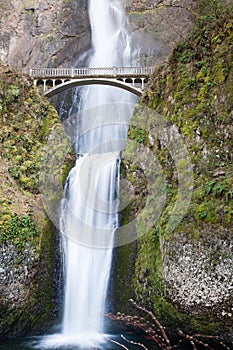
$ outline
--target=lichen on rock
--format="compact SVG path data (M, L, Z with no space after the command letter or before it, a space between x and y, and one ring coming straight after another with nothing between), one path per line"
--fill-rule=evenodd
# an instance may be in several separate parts
M55 279L57 244L58 236L53 226L49 220L43 208L41 195L39 189L39 174L41 157L43 153L43 148L52 130L60 125L59 119L56 111L36 90L31 79L22 75L14 69L0 64L0 134L1 144L0 151L1 163L0 170L1 176L0 205L0 274L1 286L0 309L0 336L8 336L35 333L47 328L54 318L57 309L55 293Z
M149 108L153 111L145 121L145 126L149 119L152 126L148 136L141 140L144 149L149 149L154 158L162 167L166 181L166 202L162 213L154 226L147 230L147 215L143 224L137 226L138 242L135 272L132 278L138 303L153 311L163 325L175 333L179 329L191 333L195 332L217 336L232 343L232 285L233 281L232 266L232 222L233 209L232 204L233 193L232 186L232 89L233 58L232 53L232 3L213 5L208 3L208 11L198 15L195 27L185 40L176 45L168 63L157 68L150 80L149 86L140 103L140 108ZM187 156L192 165L193 181L192 198L190 202L183 203L187 208L181 222L177 212L177 222L171 231L167 229L179 196L179 187L180 173L184 175L187 159L180 159L177 163L168 142L164 142L156 123L152 120L157 112L164 121L180 134L187 150ZM135 186L132 173L138 171L131 161L127 164L125 177ZM145 208L141 207L143 192L141 198L136 198L131 213L138 213ZM129 138L136 140L139 134L135 130L135 119L129 131ZM135 113L136 124L143 115ZM170 137L164 128L164 134L168 141ZM131 219L130 212L126 216Z

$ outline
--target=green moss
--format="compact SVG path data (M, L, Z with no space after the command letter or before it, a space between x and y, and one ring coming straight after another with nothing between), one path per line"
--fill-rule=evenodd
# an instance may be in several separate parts
M38 174L40 163L40 159L42 151L42 146L58 119L57 113L37 92L28 80L22 80L21 76L14 70L5 67L1 67L0 72L0 84L1 88L0 97L0 105L1 129L0 136L3 141L1 148L1 157L10 160L9 173L18 183L23 189L36 193L38 190Z
M144 104L160 114L166 122L174 124L182 135L188 154L193 166L194 187L192 191L192 199L185 217L175 228L171 233L167 232L167 226L173 213L174 205L178 197L177 186L180 174L186 176L184 172L187 166L187 159L181 156L175 165L163 139L155 140L154 145L150 144L147 135L142 141L145 147L149 149L162 166L167 185L167 197L163 212L154 226L148 229L148 215L143 215L137 225L138 243L138 252L133 280L135 292L140 303L152 310L165 327L176 330L180 328L190 333L195 332L217 335L221 332L227 336L227 326L220 321L221 304L210 310L200 306L198 310L194 309L185 310L179 305L169 300L162 278L161 270L162 266L161 245L161 240L171 240L174 234L185 234L192 240L202 240L205 232L208 237L208 231L219 233L224 228L229 235L233 235L232 227L233 221L233 196L232 149L233 71L232 31L233 25L232 14L232 3L227 6L226 2L201 0L197 3L201 12L196 22L196 26L185 42L178 43L169 59L169 64L156 69L150 81L149 87L139 104ZM133 175L135 171L134 162L130 155L134 154L132 149L127 149L129 160L126 169L126 177L135 185L136 181ZM135 206L127 208L126 219L131 220L133 211L135 216L142 211L140 197L135 199ZM132 127L129 131L129 138L136 141L139 133ZM152 119L152 134L156 134L156 121ZM142 127L140 115L134 124ZM216 263L220 257L212 256L212 264ZM180 219L178 212L173 222L178 223ZM144 119L144 128L147 123Z
M2 224L0 224L0 232L1 230L0 243L8 241L12 242L18 249L22 250L25 246L26 243L32 243L36 245L35 240L38 242L39 233L37 229L34 221L31 214L22 216L17 215L17 214L10 215L6 216L6 215L2 217Z
M75 155L73 150L71 150L69 154L66 157L62 166L62 181L63 187L69 174L71 170L74 166L75 162Z
M126 312L129 306L129 300L134 294L134 290L132 282L130 277L133 273L136 255L136 242L132 242L134 243L124 245L119 247L115 248L114 253L114 263L112 271L112 279L111 283L110 292L112 301L112 307L115 311L113 312L118 312L119 310L122 312Z
M0 243L13 243L16 249L16 254L14 264L19 264L26 244L33 253L34 262L27 281L23 287L22 298L12 306L12 303L6 300L0 300L0 314L5 316L0 318L0 335L15 335L36 332L47 327L53 316L54 305L53 286L53 277L55 266L55 257L56 251L55 246L56 234L50 225L40 202L39 187L39 171L43 149L51 132L59 122L58 116L55 110L35 89L32 81L15 70L9 67L0 65L0 138L1 142L0 151L1 163L0 167L1 179L0 196L1 200L0 211Z
M141 143L145 142L146 139L145 130L144 130L140 128L136 128L136 127L134 128L132 127L129 132L129 138L131 138L137 142L137 143Z
M29 334L44 331L53 325L54 321L56 305L56 299L54 285L55 278L56 264L57 240L56 232L53 226L45 219L41 224L40 251L39 268L32 291L30 291L30 296L20 320L21 328L24 323L24 332ZM43 313L41 313L41 309L43 309Z

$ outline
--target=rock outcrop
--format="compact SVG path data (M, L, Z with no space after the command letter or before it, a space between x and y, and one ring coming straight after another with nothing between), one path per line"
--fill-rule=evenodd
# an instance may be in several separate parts
M23 67L72 66L76 66L78 57L81 61L78 64L82 64L82 54L86 52L90 49L90 31L87 7L88 5L87 1L81 0L76 1L72 0L66 1L56 0L42 0L40 1L28 0L13 1L9 2L1 1L0 28L0 58L3 62L19 68Z
M134 276L125 278L125 283L137 299L138 303L153 311L163 325L175 333L180 329L188 333L196 332L220 337L224 341L232 342L232 296L233 284L232 263L233 259L232 246L233 231L232 184L232 100L233 83L232 30L232 8L218 2L218 8L206 2L208 11L197 18L197 25L187 39L176 46L167 64L157 69L151 78L148 90L135 112L128 135L131 140L123 154L123 166L126 179L132 183L134 194L130 203L123 213L123 223L131 222L141 215L136 224L139 239ZM125 304L125 299L118 294L115 299L119 301L117 311L127 312L119 306ZM156 188L151 187L151 180L158 184ZM136 141L139 148L133 148L132 141ZM127 266L127 257L122 263ZM121 275L119 267L117 273Z
M9 67L0 65L0 138L1 142L0 151L1 163L0 167L1 181L0 198L1 202L0 211L0 336L9 336L22 334L35 333L47 328L57 316L57 281L58 272L56 255L58 251L58 235L43 209L42 198L39 188L39 176L41 160L43 149L52 130L59 129L60 123L55 109L37 93L32 81Z
M3 62L19 68L23 67L74 66L81 66L85 62L91 46L91 35L88 14L88 2L84 0L72 0L66 1L42 0L38 1L32 0L14 0L9 3L0 0L1 11L0 18L0 58ZM171 0L159 1L141 0L137 1L127 0L125 4L129 19L132 43L135 50L135 56L138 60L138 64L151 65L157 64L167 59L175 43L185 36L192 25L193 17L189 9L193 0L172 1L173 5L169 6Z
M132 46L138 50L138 54L140 58L140 64L150 66L154 66L166 61L175 44L186 36L193 24L194 20L192 9L194 5L194 1L190 0L177 0L173 1L167 0L158 0L154 1L148 0L126 0L126 11L127 11L132 33L131 37L132 41Z

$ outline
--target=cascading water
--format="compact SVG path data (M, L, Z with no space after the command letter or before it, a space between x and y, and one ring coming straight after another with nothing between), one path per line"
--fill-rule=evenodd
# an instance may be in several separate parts
M118 224L118 200L120 152L123 147L127 134L128 123L133 110L128 103L134 104L135 96L118 88L98 86L92 86L81 90L81 100L78 116L76 120L78 132L75 145L76 151L79 155L75 166L70 173L66 185L66 194L63 202L61 220L65 257L65 300L63 321L60 341L64 344L79 344L86 346L91 346L100 339L100 334L104 332L103 317L105 306L106 293L111 266L112 250L114 243L114 231ZM89 12L92 34L93 53L90 59L89 67L100 67L131 66L131 57L130 42L127 32L127 23L122 0L89 0Z

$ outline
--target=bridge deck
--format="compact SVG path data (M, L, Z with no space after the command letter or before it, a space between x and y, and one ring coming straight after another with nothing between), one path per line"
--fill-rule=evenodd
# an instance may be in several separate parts
M24 72L35 78L44 78L42 79L49 78L53 79L55 78L59 79L60 78L68 78L101 77L111 78L122 77L129 77L133 78L140 77L148 77L152 73L153 69L152 67L113 67L111 68L33 68L25 69Z

